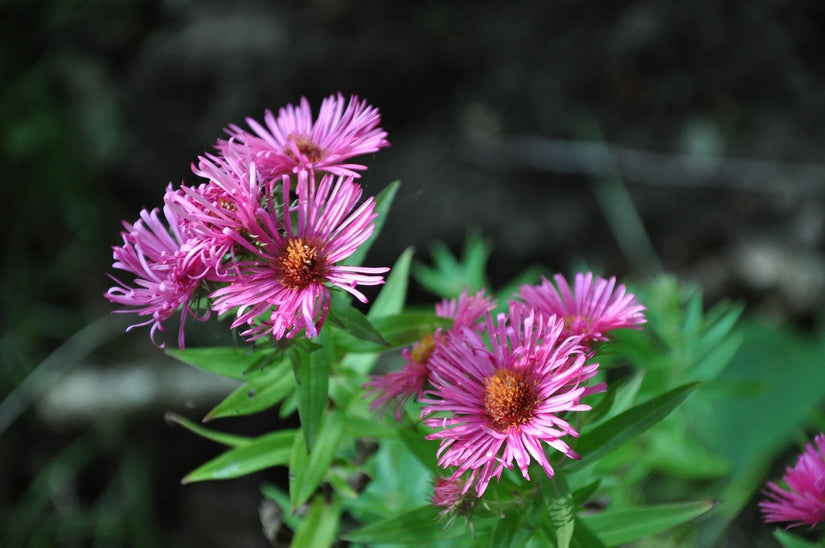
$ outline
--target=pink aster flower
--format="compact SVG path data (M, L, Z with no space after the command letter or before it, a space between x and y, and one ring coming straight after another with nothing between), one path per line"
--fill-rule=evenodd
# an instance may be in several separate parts
M224 232L235 240L237 253L243 252L247 258L235 262L233 271L220 278L227 285L212 292L213 310L221 314L238 309L232 327L249 326L242 334L253 340L269 334L278 339L293 337L302 328L308 337L316 337L329 309L330 295L328 284L347 291L363 303L368 300L356 287L360 285L379 285L385 281L379 274L389 271L386 267L371 268L338 264L348 257L372 235L376 215L372 196L356 208L362 193L361 187L350 178L325 175L318 183L305 172L299 172L296 190L297 200L293 203L291 198L292 182L289 176L283 176L281 184L283 196L279 206L259 209L256 223L249 225L243 234L226 228Z
M169 208L164 207L165 222L161 219L157 208L151 211L142 210L138 221L133 225L124 221L123 246L113 247L114 268L126 271L135 276L133 284L129 285L113 277L118 284L107 291L104 296L111 302L133 307L115 311L120 313L133 312L141 316L151 316L147 321L130 326L127 331L137 326L152 324L150 334L153 341L157 330L164 330L163 323L178 310L182 309L178 342L180 347L184 346L183 326L187 316L192 315L197 318L190 305L193 295L198 288L206 270L203 264L192 258L192 241L182 234L177 217Z
M509 315L499 314L495 322L487 314L486 327L491 347L486 344L482 333L466 328L448 339L430 359L432 389L424 391L422 415L425 424L437 430L426 438L442 440L438 451L440 467L456 467L453 480L469 470L469 484L475 482L476 493L481 497L492 477L499 478L504 468L511 469L514 461L525 478L529 480L528 467L532 459L538 462L550 478L555 474L545 453L545 444L571 458L580 458L561 437L579 435L560 415L567 412L589 410L590 406L580 403L583 396L605 390L604 383L588 388L586 382L597 373L598 363L585 363L589 354L578 337L560 338L564 327L563 320L542 313L520 303L511 303Z
M473 328L479 326L479 320L496 307L496 301L484 295L484 289L470 296L465 290L457 299L445 299L434 307L437 316L454 320L452 327L445 331L440 330L421 339L413 344L411 349L406 348L401 352L406 361L401 370L377 377L364 385L369 391L367 395L378 394L369 406L373 410L389 406L392 402L396 402L395 417L400 422L402 409L408 400L415 395L421 398L429 377L429 360L435 350L452 333L465 327Z
M365 165L343 162L352 157L374 152L388 145L387 134L379 127L380 115L377 109L353 96L347 102L340 93L324 99L317 118L313 123L312 113L308 100L302 97L299 106L288 105L280 109L277 119L270 110L265 110L264 125L251 118L245 119L253 133L232 124L227 131L233 139L218 142L218 147L225 151L237 145L232 140L248 149L264 174L276 176L287 173L296 173L300 170L323 171L334 174L359 177L358 170L366 169Z
M765 522L790 522L787 528L808 524L814 526L825 519L825 434L821 433L814 438L814 445L807 443L794 468L787 468L783 479L787 489L768 481L765 493L768 499L759 503Z
M554 314L564 319L565 327L562 336L581 335L583 344L606 339L605 333L616 328L635 328L646 321L644 314L645 307L639 303L633 294L627 292L623 284L616 285L615 277L605 279L589 273L576 273L573 291L560 273L554 276L556 287L544 277L540 285L526 285L521 288L519 296L526 303L549 315Z
M193 248L191 255L218 273L233 251L235 240L230 234L244 232L257 225L258 210L272 192L271 184L266 185L260 180L255 163L240 155L219 157L207 155L199 158L197 167L193 165L191 171L208 182L194 187L183 185L177 190L168 189L163 201L178 216L181 226L193 235Z

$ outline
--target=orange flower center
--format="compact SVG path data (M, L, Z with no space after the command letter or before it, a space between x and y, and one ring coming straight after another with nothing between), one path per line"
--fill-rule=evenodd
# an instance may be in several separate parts
M295 290L303 289L314 283L321 282L327 275L327 265L324 256L319 251L316 245L302 238L288 240L286 247L276 262L280 268L280 283L287 288Z
M424 336L421 340L413 344L413 348L410 352L411 359L417 363L422 364L427 364L435 348L435 339L434 334L429 334Z
M293 133L288 136L288 139L295 143L300 153L306 157L311 163L315 163L321 160L323 156L323 150L316 144L312 141L310 137L304 135ZM287 154L293 156L291 149L287 148Z
M539 402L535 382L522 372L501 368L485 380L484 408L486 416L491 426L499 432L503 432L511 427L523 425L533 417L533 413Z

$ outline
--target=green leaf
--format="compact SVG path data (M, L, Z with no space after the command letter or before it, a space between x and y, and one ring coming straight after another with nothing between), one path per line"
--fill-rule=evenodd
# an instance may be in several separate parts
M204 422L217 418L253 414L274 406L295 390L295 378L290 372L290 363L287 359L239 387L206 415Z
M369 321L365 315L355 308L339 293L335 293L332 297L329 313L329 319L340 327L347 333L356 339L387 347L389 344Z
M272 359L276 349L272 348L209 347L211 348L167 349L165 353L182 362L197 368L214 374L233 379L243 381L248 380L258 372L252 370L257 367L264 368Z
M363 527L344 535L344 539L353 542L363 543L368 545L375 544L409 544L417 546L422 546L432 544L442 540L459 537L465 534L464 527L455 526L445 531L442 527L438 509L434 506L429 504L386 520Z
M329 377L332 364L332 345L327 343L322 345L320 349L311 353L295 350L290 352L296 372L297 391L296 389L298 411L305 440L306 447L311 449L318 428L327 406L329 387ZM322 331L319 338L329 339L326 331Z
M399 430L377 421L375 418L366 418L349 414L343 426L344 432L348 435L357 438L388 439L397 439L399 436Z
M478 235L474 233L469 233L466 239L462 257L460 261L455 258L446 245L440 242L435 243L431 249L431 254L434 264L432 268L420 263L415 264L413 268L413 275L419 283L429 291L437 295L447 298L454 298L459 296L464 289L474 292L489 286L486 276L486 263L492 248Z
M291 548L326 548L332 546L335 541L341 514L341 501L334 500L329 503L325 502L321 497L316 497L310 506L309 511L296 532L291 544Z
M818 544L806 540L781 529L775 529L773 535L783 548L817 548L822 546L822 543Z
M224 433L205 428L175 413L167 412L164 416L166 422L176 424L183 427L197 435L224 445L232 447L238 447L247 445L255 439L253 438Z
M615 400L610 413L618 414L630 409L638 394L645 376L645 371L638 371L624 381L616 391Z
M430 471L433 476L437 476L439 473L437 461L437 451L439 443L435 440L429 440L425 439L426 433L415 428L402 428L397 432L400 438L410 453L414 455L419 461L423 465Z
M409 279L409 274L414 248L408 247L399 257L393 266L384 284L367 314L367 318L371 320L378 318L401 313L405 305Z
M289 462L289 480L290 502L294 511L310 498L322 481L333 459L342 435L343 425L343 419L339 412L332 411L327 413L319 428L313 447L308 452L303 435L296 435L292 447L291 456Z
M524 543L515 543L516 537L521 530L524 519L524 512L513 510L506 513L504 517L498 520L490 537L489 547L494 548L509 546L520 546Z
M575 512L572 496L565 478L560 474L556 474L553 478L549 478L544 474L539 473L539 485L555 534L557 548L569 548L575 525Z
M616 546L628 543L657 534L694 519L710 511L715 505L717 501L709 500L675 503L650 506L626 510L608 511L579 517L602 541L606 546Z
M359 499L348 501L347 508L355 519L363 523L372 523L397 516L420 506L432 492L431 479L434 475L424 468L418 460L400 441L387 439L381 442L377 451L368 459L366 471L372 479L363 491Z
M260 489L263 495L272 500L279 506L282 512L282 518L284 523L295 532L300 526L301 521L298 516L290 511L289 495L277 486L267 482L261 484Z
M343 264L350 265L361 265L369 250L380 234L400 185L400 181L394 181L382 190L375 198L375 206L374 210L378 215L375 221L375 229L369 239L365 242L351 255L343 261Z
M185 484L207 480L216 480L240 477L267 468L280 465L285 465L289 462L293 441L297 430L290 429L270 433L252 439L247 443L231 449L202 465L184 477L181 483Z
M572 493L574 506L579 507L585 504L598 490L602 483L601 477L584 486L576 490Z
M382 352L405 346L417 341L427 335L431 335L439 328L448 328L454 323L452 319L437 316L433 313L404 313L374 319L372 323L388 345L381 345L359 339L344 331L336 330L332 335L336 349L341 352L354 353L365 353Z
M606 548L605 544L601 540L580 517L576 517L575 522L575 527L571 544L572 548Z
M698 383L688 383L625 411L582 435L576 444L575 449L582 456L582 460L575 462L565 462L566 466L574 470L593 463L600 457L639 435L661 420L680 404L698 385Z

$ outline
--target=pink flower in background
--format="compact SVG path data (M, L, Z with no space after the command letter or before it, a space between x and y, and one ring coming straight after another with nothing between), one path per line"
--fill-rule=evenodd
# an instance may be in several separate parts
M580 335L584 344L594 341L607 340L605 333L616 328L633 328L646 322L644 314L645 307L639 303L633 294L627 292L623 284L616 285L615 277L605 279L589 273L576 273L573 291L560 273L554 276L556 287L544 277L540 285L526 285L520 288L520 298L529 305L547 314L554 314L564 319L565 327L561 337Z
M132 286L112 277L119 285L110 288L104 295L108 300L131 308L115 311L122 313L132 312L142 316L151 316L147 321L130 326L127 331L134 327L152 324L150 334L153 340L157 331L164 329L162 324L178 310L182 309L178 342L180 347L184 346L183 326L187 315L194 315L189 304L207 269L191 253L192 247L187 237L182 235L176 215L168 208L164 208L165 222L159 216L160 211L156 208L150 212L142 209L139 221L133 225L124 221L123 246L113 247L114 268L126 271L135 276Z
M783 479L787 489L768 481L765 493L768 499L759 503L765 522L789 522L787 528L808 524L813 526L825 519L825 434L821 433L814 438L814 445L807 443L794 468L787 468Z
M564 322L519 303L511 303L509 315L499 314L495 323L487 314L486 331L490 339L491 349L484 341L483 334L465 327L445 342L430 359L432 388L425 391L421 416L427 425L436 430L427 439L440 439L439 466L457 468L451 477L456 478L469 471L468 485L474 482L477 494L481 497L492 477L500 478L503 468L512 468L514 460L525 478L529 479L528 468L531 459L537 461L551 478L555 473L544 452L544 443L573 459L579 456L560 438L579 435L561 415L567 412L589 410L590 406L580 403L582 397L606 389L603 384L587 387L586 382L596 374L599 364L585 364L588 353L577 337L561 338Z
M339 94L323 99L317 119L313 122L312 112L308 100L303 97L297 107L290 104L280 109L277 119L270 110L266 110L263 125L251 118L245 119L253 133L232 124L227 131L233 137L228 141L221 141L218 146L225 153L240 144L247 149L265 175L279 175L289 173L296 173L300 170L323 171L334 174L359 177L358 170L367 169L363 164L343 163L351 157L371 153L389 145L386 132L379 127L380 115L377 109L353 95L348 102Z
M236 261L233 270L219 279L228 284L212 292L213 310L221 314L238 309L232 327L249 326L243 335L255 340L269 333L277 339L293 337L299 329L305 329L307 337L316 337L329 309L330 291L326 284L345 290L362 302L368 301L356 287L360 285L378 285L385 282L381 274L390 270L385 267L370 268L337 264L349 256L372 235L375 224L374 200L372 196L356 208L362 193L361 187L350 178L325 175L318 183L305 172L299 172L296 190L297 200L293 205L290 195L293 186L289 175L282 178L282 199L280 207L270 211L259 210L257 223L247 227L248 235L241 235L233 231L227 231L248 258Z
M454 319L453 326L445 331L438 331L413 344L411 349L402 349L402 355L405 359L405 364L400 371L392 372L374 379L364 385L370 394L378 394L369 406L374 410L396 402L395 417L400 422L403 408L407 401L415 395L421 397L429 377L429 360L435 350L451 333L466 327L473 327L489 312L495 308L496 304L494 300L484 295L484 289L472 296L464 292L456 299L445 299L435 307L436 316Z

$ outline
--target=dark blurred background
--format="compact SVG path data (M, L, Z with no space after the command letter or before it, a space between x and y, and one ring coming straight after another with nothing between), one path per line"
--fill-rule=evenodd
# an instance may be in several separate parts
M149 342L147 329L121 334L127 319L114 315L102 295L110 285L111 246L119 244L120 220L135 221L141 207L158 207L167 182L193 181L189 164L221 135L223 128L306 96L315 107L331 93L358 94L380 109L392 146L371 157L363 182L372 195L397 178L404 183L370 264L390 264L406 246L415 246L422 261L434 239L459 252L468 231L477 230L493 247L489 265L492 285L500 285L532 263L563 272L581 263L628 280L642 280L663 270L702 284L709 303L728 296L746 302L750 310L807 331L816 323L824 290L825 168L821 159L825 137L825 4L817 0L577 2L386 2L359 0L266 1L262 0L0 0L0 164L5 212L1 217L0 518L28 532L31 545L266 546L258 520L259 482L281 480L278 470L241 481L180 487L179 478L221 449L162 422L164 409L199 418L231 388L168 359ZM265 414L244 428L266 430L278 418ZM206 328L193 342L212 344L220 337ZM416 289L412 299L424 302L430 297Z

